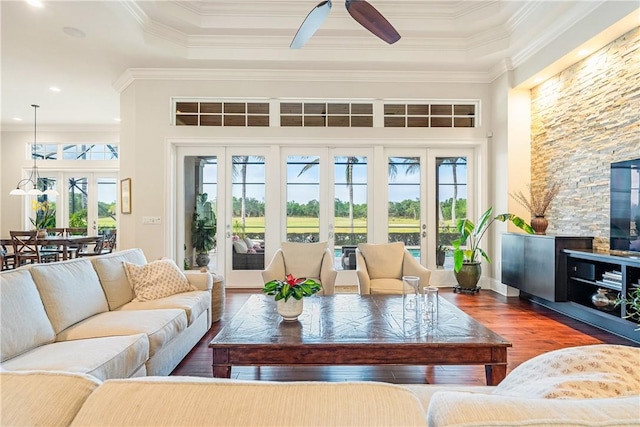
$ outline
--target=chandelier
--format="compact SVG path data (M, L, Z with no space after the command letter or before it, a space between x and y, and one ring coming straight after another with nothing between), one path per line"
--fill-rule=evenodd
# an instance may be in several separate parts
M42 179L39 174L37 165L36 148L37 114L38 105L33 104L31 105L34 109L34 136L32 146L32 153L33 165L29 177L21 180L17 183L16 188L10 191L9 195L49 195L47 196L60 195L57 191L51 188L48 188L47 179ZM38 183L40 182L44 185L45 191L38 189Z

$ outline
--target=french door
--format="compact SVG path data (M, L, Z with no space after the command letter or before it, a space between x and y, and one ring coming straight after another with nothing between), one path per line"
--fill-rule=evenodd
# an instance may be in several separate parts
M457 238L455 226L458 218L466 218L468 212L473 212L474 198L469 196L475 193L470 189L473 185L473 151L469 149L389 149L384 152L387 169L387 218L388 242L402 241L411 254L424 265L434 269L452 269L451 242Z
M117 174L113 173L74 172L70 173L64 173L63 178L64 186L58 190L60 192L58 208L62 217L62 227L85 229L88 235L97 235L108 234L112 230L117 230L117 221L119 209L118 198L118 185Z
M337 283L352 284L356 282L353 252L359 242L380 243L401 241L422 264L433 269L452 269L451 251L446 251L455 237L455 221L473 211L474 149L449 149L362 147L341 148L265 145L252 147L208 146L177 147L177 164L176 251L184 254L187 267L193 266L194 251L191 246L190 232L196 196L205 192L214 209L217 227L216 246L210 254L209 269L224 274L230 286L258 286L262 284L261 272L268 264L282 241L313 242L326 240L334 255L334 265L339 272ZM438 248L448 256L444 261L439 259Z

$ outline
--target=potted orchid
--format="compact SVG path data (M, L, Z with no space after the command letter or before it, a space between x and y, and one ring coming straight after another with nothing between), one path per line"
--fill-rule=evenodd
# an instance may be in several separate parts
M32 203L32 207L35 212L35 218L29 218L31 222L39 233L45 234L47 228L55 227L55 221L56 211L52 203L47 200L40 202L34 200Z
M303 278L295 278L292 274L287 274L285 280L273 280L266 283L261 291L267 295L274 296L277 303L277 309L279 314L286 320L297 320L303 309L303 297L311 296L320 291L322 288L321 284L313 279Z

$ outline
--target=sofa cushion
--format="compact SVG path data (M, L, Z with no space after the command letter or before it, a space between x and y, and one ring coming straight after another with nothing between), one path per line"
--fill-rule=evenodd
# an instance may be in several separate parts
M48 316L56 334L70 326L91 316L108 310L106 298L98 277L89 259L76 259L68 261L46 264L35 264L30 270L42 299Z
M175 338L187 328L187 318L183 309L159 309L157 310L120 311L105 312L92 317L70 327L60 333L57 337L58 341L68 341L110 336L145 334L149 337L149 356L153 356L160 349Z
M211 294L206 291L190 291L150 301L141 302L137 301L133 301L118 308L118 310L144 310L167 309L181 309L185 311L189 326L211 306Z
M55 341L55 333L46 313L41 299L29 270L24 269L0 273L0 341L1 361L8 359L37 347Z
M2 367L9 371L39 370L76 372L90 375L102 380L113 378L127 378L131 376L143 366L149 357L149 341L145 333L134 335L105 337L81 340L58 342L41 346L12 359L3 362Z
M465 427L494 426L560 427L637 426L640 409L640 400L637 396L631 397L600 399L542 399L515 397L448 391L435 392L431 399L427 412L427 421L429 426L434 427L448 426Z
M416 397L402 387L390 384L375 383L265 382L244 382L225 380L185 378L153 378L107 381L89 397L72 423L76 426L148 425L159 426L390 426L425 426L426 422L422 408Z
M141 249L129 249L95 257L91 257L91 261L99 277L109 305L109 309L113 310L133 300L134 294L124 269L123 262L130 262L139 265L143 265L147 263L146 259Z
M130 284L134 291L136 301L149 301L184 292L197 290L188 280L172 259L161 259L149 263L145 265L138 265L124 261L125 270Z
M640 348L625 346L604 344L565 348L540 355L523 363L517 367L496 387L494 394L506 396L550 398L601 398L634 395L640 395Z
M404 244L400 242L383 244L372 244L362 243L358 245L358 249L362 254L365 260L370 279L392 278L401 279L402 277L404 253Z
M290 274L297 278L301 278L320 277L320 272L324 253L327 247L327 242L308 243L288 242L282 242L281 245L285 267L285 274Z
M98 386L101 382L87 375L74 374L62 372L31 371L33 372L6 372L0 373L0 388L2 392L2 407L0 424L4 426L65 426L69 425L86 399Z

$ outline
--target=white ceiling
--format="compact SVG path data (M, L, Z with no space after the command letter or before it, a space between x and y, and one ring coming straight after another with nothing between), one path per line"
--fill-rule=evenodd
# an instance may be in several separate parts
M86 1L44 1L44 8L36 8L23 1L1 0L0 4L1 22L1 77L2 101L1 120L3 127L33 122L33 102L41 105L38 115L38 124L113 125L119 114L119 94L114 85L127 69L177 68L182 69L267 70L351 71L410 72L430 73L433 79L458 77L463 81L490 82L506 70L516 67L560 37L570 27L596 9L603 1L487 1L369 0L393 25L403 37L395 45L388 45L369 33L351 18L340 1L334 1L332 10L322 27L303 49L291 50L288 46L301 22L319 0L290 0ZM81 30L87 36L80 38L69 36L63 30L66 26ZM49 91L50 86L60 87L60 92Z

